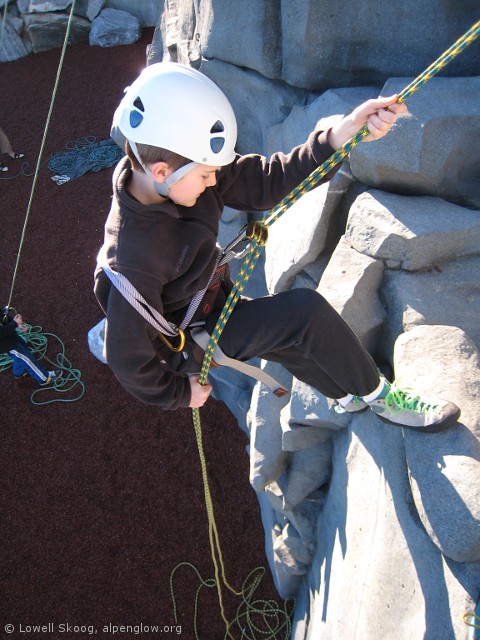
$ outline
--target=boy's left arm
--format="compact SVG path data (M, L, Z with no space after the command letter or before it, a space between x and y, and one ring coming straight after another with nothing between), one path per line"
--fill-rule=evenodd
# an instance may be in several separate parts
M366 123L370 131L369 135L364 138L364 141L373 141L385 136L397 120L398 116L407 113L407 108L405 104L397 102L398 97L396 94L390 97L368 100L346 116L329 131L328 136L328 141L335 150L339 149L359 131Z

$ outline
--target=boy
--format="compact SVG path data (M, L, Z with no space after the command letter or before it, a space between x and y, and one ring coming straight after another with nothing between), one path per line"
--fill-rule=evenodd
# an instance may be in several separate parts
M95 276L95 294L106 315L106 351L108 363L121 384L140 401L168 409L203 406L211 391L210 385L200 385L188 330L186 346L157 332L110 282L108 269L125 276L145 301L174 326L179 326L194 295L206 287L206 295L190 322L204 320L206 332L211 333L232 285L227 278L208 286L218 260L217 233L223 206L250 211L268 211L367 123L370 131L367 141L383 137L407 107L396 103L396 96L367 101L326 132L313 131L306 142L287 155L276 153L269 159L253 154L242 156L234 154L237 132L235 116L227 98L212 81L194 69L174 63L158 63L146 68L127 91L115 113L113 125L126 138L126 156L117 166L113 181L113 202L105 227L105 238ZM234 309L218 343L225 355L243 361L256 357L281 363L295 376L336 401L339 411L356 412L371 408L386 422L426 433L447 428L456 423L461 411L452 403L437 400L433 403L392 388L346 323L317 291L297 289L255 300L241 300ZM335 169L322 180L331 179Z
M41 386L46 386L62 375L62 370L55 370L47 371L35 358L27 346L25 341L17 332L17 328L23 332L28 331L28 326L24 323L21 315L17 314L13 315L13 310L5 307L2 314L2 321L0 325L0 353L7 353L13 361L12 367L14 376L17 381L30 374Z

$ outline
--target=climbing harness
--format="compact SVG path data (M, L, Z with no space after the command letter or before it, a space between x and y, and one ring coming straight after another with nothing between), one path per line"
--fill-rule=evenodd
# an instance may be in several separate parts
M265 243L267 229L274 222L305 193L309 191L359 144L370 133L366 124L362 129L295 188L278 204L267 213L257 227L256 233L248 245L239 275L221 313L206 349L198 382L202 385L206 384L209 369L219 340L225 326L251 275ZM230 632L231 623L226 619L223 606L222 587L220 583L220 567L224 585L232 592L236 593L229 585L224 576L223 560L217 532L204 457L199 409L193 408L193 420L201 463L206 506L209 524L209 537L215 572L215 577L221 614L226 626L228 636L233 638ZM397 102L403 102L442 69L480 35L480 21L478 21L446 51L423 72L399 93ZM239 241L234 246L245 239L242 231ZM263 226L265 233L258 233Z
M35 170L20 241L7 304L7 308L11 308L14 289L31 209L36 185L40 168L42 164L41 160L43 153L61 73L76 4L76 0L73 0L71 7L55 82L42 140ZM56 398L46 401L38 401L34 399L41 390L38 390L32 394L32 403L37 404L49 404L55 402L69 402L80 399L84 394L84 386L81 380L81 375L79 371L72 368L66 356L63 344L57 336L45 333L40 337L41 327L21 336L27 339L27 344L31 339L34 343L34 348L38 339L42 342L43 356L47 350L46 336L52 336L58 340L62 348L57 358L59 359L58 366L67 371L68 375L56 381L53 387L56 391L63 393L72 389L78 384L81 388L76 397L67 399ZM11 359L7 357L0 360L1 367L6 368L11 365Z
M111 282L136 311L158 331L158 336L171 351L175 353L183 352L186 345L186 331L188 326L191 337L201 350L201 357L196 349L193 354L199 365L202 363L204 351L210 340L210 336L204 328L204 322L190 324L207 291L214 281L219 270L219 266L225 266L224 253L218 255L215 265L207 285L192 298L183 320L178 326L166 320L164 316L148 303L145 299L123 274L112 269L109 265L102 247L97 258L97 262ZM264 383L279 397L286 394L287 390L275 379L260 368L226 356L217 344L216 346L212 364L219 366L227 366L237 370ZM173 338L178 339L178 344L173 344ZM257 233L256 237L260 240L261 234ZM251 237L254 238L254 230ZM188 357L187 352L184 357Z

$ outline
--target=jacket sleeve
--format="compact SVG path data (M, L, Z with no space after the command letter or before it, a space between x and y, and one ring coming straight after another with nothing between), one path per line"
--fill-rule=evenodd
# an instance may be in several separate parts
M174 410L180 407L188 407L191 397L189 380L187 374L171 370L183 360L182 354L173 354L160 339L154 327L147 322L112 285L107 298L101 302L107 316L106 331L106 353L108 365L122 386L139 401L148 404L156 405L165 410ZM178 363L172 362L172 358L178 358Z
M261 155L251 154L243 156L237 156L233 163L220 170L218 178L218 189L226 205L242 210L261 211L271 209L296 187L313 171L333 154L334 150L327 141L327 132L317 132L312 132L305 143L294 148L289 154L277 153L273 155L268 159ZM329 181L339 169L340 163L318 182L319 184Z
M10 337L14 335L17 327L17 323L12 319L11 319L4 325L0 324L0 340L2 340Z

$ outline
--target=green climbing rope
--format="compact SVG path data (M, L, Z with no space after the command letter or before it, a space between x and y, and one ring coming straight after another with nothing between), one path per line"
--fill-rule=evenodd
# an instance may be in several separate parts
M266 640L286 640L290 638L292 626L291 621L295 603L295 598L285 600L283 609L273 600L258 599L254 598L256 592L265 574L265 568L259 567L249 573L242 586L240 593L241 601L232 620L228 624L223 640L233 637L232 633L236 628L240 633L240 639L245 640L255 640L260 637ZM177 565L171 573L170 582L170 587L175 623L179 623L174 584L175 573L182 568L189 568L196 574L199 583L195 595L193 620L194 618L194 626L195 640L200 640L198 625L199 602L202 590L216 588L216 581L212 578L204 579L198 570L192 563L182 562Z
M26 342L28 347L38 361L50 363L47 369L61 369L62 377L55 379L50 385L34 390L31 395L31 402L38 406L56 403L70 403L81 399L85 392L85 386L82 380L80 371L73 368L65 352L65 346L59 337L54 334L42 332L42 327L27 325L27 331L19 333ZM0 356L0 372L8 370L12 364L12 360L6 353ZM49 338L55 340L59 347L53 360L47 355L49 351Z
M38 157L26 213L14 270L7 306L11 306L16 279L21 255L24 242L35 190L46 140L56 95L58 88L61 72L63 65L66 50L76 4L76 0L73 0L70 11L63 45L51 100Z
M264 244L264 234L257 239L252 239L241 267L239 275L221 313L206 349L199 378L200 384L206 384L208 373L215 350L225 326L253 271ZM304 194L316 186L318 182L351 152L369 133L368 126L366 125L312 173L277 205L264 216L261 224L267 229L274 222ZM442 69L480 35L480 21L478 21L446 51L406 87L398 94L398 102L403 102ZM219 566L224 577L224 568L208 483L208 478L202 464L202 470L206 505L209 524L209 533L216 578L215 583L217 588L221 612L227 628L227 635L232 638L231 631L232 622L227 621L224 613L221 586L219 579ZM204 459L201 431L200 413L198 409L193 409L193 419L200 458ZM224 584L228 589L233 590L224 578ZM254 640L255 636L245 636L242 628L242 638L250 637ZM267 637L276 638L275 634Z

